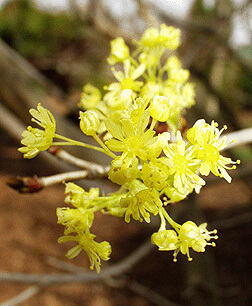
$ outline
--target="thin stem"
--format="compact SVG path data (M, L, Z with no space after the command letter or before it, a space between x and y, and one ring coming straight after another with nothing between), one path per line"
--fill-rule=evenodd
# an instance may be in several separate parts
M100 145L107 153L107 155L111 156L112 158L116 158L117 156L112 152L108 149L108 148L99 137L97 134L94 134L93 137Z
M169 223L176 231L180 229L181 225L177 223L168 215L167 211L163 208L161 208L162 212L162 213L166 219Z
M55 133L55 137L66 141L69 143L70 142L71 144L68 144L70 145L72 144L73 145L81 146L87 148L102 152L103 153L104 153L112 157L114 157L110 155L112 154L108 154L107 150L106 152L103 148L101 148L91 145L78 141L72 139L56 134ZM60 142L56 142L53 144L57 145L60 145ZM67 144L63 144L66 145L67 145Z
M160 229L158 230L165 230L166 228L166 223L165 218L163 214L162 210L159 210L159 214L161 222Z

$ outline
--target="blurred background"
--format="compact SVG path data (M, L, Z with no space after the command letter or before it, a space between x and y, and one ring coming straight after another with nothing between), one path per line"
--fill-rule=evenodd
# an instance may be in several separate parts
M252 126L252 2L248 0L117 0L57 0L1 0L0 5L0 211L1 220L0 227L1 250L0 255L0 270L10 272L43 273L59 273L64 271L61 265L55 263L69 262L64 256L70 245L58 245L57 240L63 233L63 228L57 224L55 209L64 205L64 185L50 187L36 194L21 195L7 186L6 181L15 176L45 176L74 169L44 152L32 160L25 160L17 150L20 145L21 133L30 123L29 109L40 103L55 115L59 134L82 140L86 140L78 128L78 103L83 85L89 82L103 90L103 86L113 80L110 68L106 62L110 49L110 40L122 35L130 46L132 39L138 39L147 27L158 26L163 23L182 29L182 43L178 51L183 67L191 71L191 80L196 85L196 105L185 114L188 128L199 118L204 118L210 123L213 119L221 125L226 124L229 132L236 131ZM176 305L252 305L252 187L252 156L251 143L225 151L224 155L241 159L242 163L231 175L233 179L232 183L209 176L207 184L197 196L193 195L178 205L170 208L180 223L192 218L196 223L209 222L208 228L218 228L219 238L216 248L208 248L204 254L191 254L194 259L191 263L181 256L175 265L172 261L172 253L153 250L125 276L128 285L118 287L114 284L72 284L43 288L34 296L20 304L2 304L10 305ZM99 239L111 241L113 251L110 263L103 263L103 268L125 258L151 235L155 228L134 222L128 224L114 217L98 215L94 227L94 232ZM0 287L0 303L10 299L26 289L27 285L1 282ZM88 160L109 164L109 159L81 150L71 149L71 153ZM87 188L98 185L108 192L114 187L105 182L84 180L77 183ZM89 264L85 254L80 254L72 263L88 269Z

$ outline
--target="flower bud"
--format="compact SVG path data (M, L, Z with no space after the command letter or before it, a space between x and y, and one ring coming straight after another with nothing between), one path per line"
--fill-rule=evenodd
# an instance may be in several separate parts
M95 134L98 129L100 125L100 121L96 112L92 110L89 110L85 112L81 112L80 110L80 128L85 135L91 136L95 135Z

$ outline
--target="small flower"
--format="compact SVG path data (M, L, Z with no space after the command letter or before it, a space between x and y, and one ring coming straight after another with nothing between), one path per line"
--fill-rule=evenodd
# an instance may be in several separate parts
M113 73L118 82L111 83L109 86L106 86L103 88L109 91L104 97L104 101L109 105L107 106L116 107L121 105L123 99L123 106L129 99L136 98L136 93L139 92L144 82L136 80L144 73L146 67L145 64L140 64L136 69L131 65L130 60L124 60L124 72L113 69L112 70Z
M175 250L177 247L178 242L178 238L177 233L173 230L160 230L157 232L152 234L151 239L152 243L158 246L159 250L164 251Z
M148 164L146 163L143 165L141 173L141 178L146 186L149 188L154 188L158 191L160 191L166 187L167 185L167 181L169 174L169 170L167 166L159 161L158 159L149 162Z
M156 94L151 102L150 106L148 109L152 118L158 121L163 122L167 121L170 115L170 107L168 99L166 97Z
M157 158L161 153L163 149L167 146L168 142L170 139L170 133L166 132L162 132L164 133L159 134L151 139L148 144L148 159L151 160Z
M99 197L99 188L90 188L89 192L84 191L81 187L75 184L70 182L71 183L66 183L65 193L69 195L65 198L65 203L70 204L71 204L76 207L81 207L86 209L91 205L92 205L93 200Z
M83 88L83 92L82 92L80 101L79 106L80 107L86 110L87 109L95 109L99 102L101 101L102 95L99 89L92 85L88 83Z
M170 169L170 175L174 175L173 185L179 192L183 194L187 194L193 187L197 191L199 187L205 185L205 181L197 175L197 173L199 166L199 161L196 157L193 150L187 151L185 147L185 143L182 138L179 130L177 133L177 143L170 144L164 148L164 152L167 157L168 158L161 161L166 164Z
M132 180L136 179L139 174L138 165L138 159L135 157L127 153L124 153L120 156L119 156L112 161L111 166L111 167L108 173L108 177L111 181L120 185L131 182Z
M207 223L204 223L199 226L197 226L194 222L190 221L188 221L183 224L179 230L178 234L179 242L176 249L174 253L174 261L178 261L177 260L176 258L178 253L180 250L182 254L187 255L189 261L193 260L190 256L189 251L190 246L194 251L199 252L204 252L207 245L215 246L215 242L209 242L210 239L218 239L218 238L217 234L216 236L217 230L209 231L206 229Z
M100 121L98 116L95 110L88 110L85 112L79 112L80 116L80 128L85 135L91 136L95 135L98 130L100 125Z
M189 248L191 248L197 252L204 252L207 245L215 246L215 242L208 242L212 239L218 239L217 232L217 230L209 231L206 228L207 224L205 222L198 227L193 221L186 221L183 225L179 227L174 230L167 230L161 229L156 233L153 234L151 238L152 239L152 243L158 246L159 250L163 251L170 250L174 250L174 262L176 262L178 253L180 252L184 255L186 254L189 261L193 261L189 253Z
M160 35L159 39L161 44L162 44L167 48L171 50L173 50L177 49L180 44L180 39L181 31L178 29L171 26L167 26L164 24L162 24L160 28Z
M136 127L133 124L132 120L126 118L121 120L121 125L118 124L112 121L107 121L106 124L107 129L112 136L117 139L109 139L106 144L110 150L117 152L128 152L138 157L143 160L147 160L149 142L152 138L155 132L149 129L146 132L145 130L149 122L149 112L145 111L141 117Z
M194 191L192 187L183 192L183 193L181 192L176 188L172 185L171 186L170 181L168 185L166 188L165 187L163 191L166 196L164 199L164 204L166 205L170 203L180 202L181 201L187 197L187 195Z
M86 210L82 208L70 209L69 207L65 207L63 208L57 208L57 211L58 223L63 225L66 227L64 233L66 235L73 232L82 232L89 229L92 225L94 217L94 213L90 211Z
M122 37L118 37L110 42L111 48L111 54L107 60L110 65L114 65L119 62L123 62L125 60L129 58L130 54L128 46L126 45L124 40Z
M217 176L224 177L230 184L231 178L225 169L231 170L236 168L235 164L239 164L241 162L238 160L235 162L228 158L221 155L220 151L225 148L228 144L226 144L226 136L219 140L219 138L222 133L227 127L225 125L220 131L217 127L218 125L216 122L212 121L211 125L207 124L204 119L201 119L196 122L192 128L188 130L187 135L188 140L194 145L197 154L197 158L201 160L200 173L205 176L209 175L210 171ZM234 165L232 166L228 166L229 163Z
M19 152L24 153L24 158L30 159L36 156L40 151L44 151L48 149L51 145L55 134L56 126L55 120L52 114L48 110L44 108L38 103L37 110L31 108L30 113L34 118L30 119L41 127L45 129L43 130L39 129L28 126L26 131L23 132L22 135L25 138L20 141L25 147L18 148Z
M99 243L93 240L96 236L88 232L84 232L84 233L76 235L77 236L69 236L71 235L61 237L58 239L58 243L61 243L69 241L74 241L78 243L78 245L72 248L67 252L66 256L70 259L74 258L75 257L83 250L86 252L89 258L91 264L90 269L92 269L93 271L94 266L98 273L100 272L101 259L106 261L109 260L109 257L111 253L111 248L110 244L106 241Z
M124 198L121 199L120 203L122 207L126 207L127 209L125 215L125 220L128 224L130 222L130 218L131 214L134 220L138 220L142 223L143 219L148 223L150 223L150 216L149 212L153 214L153 215L157 215L162 204L161 200L159 198L159 194L154 191L149 190L145 188L141 190L136 193L133 197L129 191L129 195Z
M175 28L171 26L167 26L163 23L160 27L160 31L157 29L153 27L146 30L142 36L138 44L139 45L141 50L154 50L155 48L156 47L173 50L177 48L179 46L180 42L180 30Z

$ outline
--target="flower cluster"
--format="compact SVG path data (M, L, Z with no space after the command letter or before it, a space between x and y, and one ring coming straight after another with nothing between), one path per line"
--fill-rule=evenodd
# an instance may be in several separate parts
M152 242L161 250L174 250L174 262L178 253L187 254L190 261L189 248L197 252L204 252L206 245L215 245L208 240L217 238L216 230L208 232L205 224L198 226L193 221L188 221L181 225L172 220L164 208L167 204L181 201L194 191L198 194L205 181L200 175L207 176L210 172L231 182L231 178L226 170L235 169L235 162L220 153L227 145L225 137L220 138L225 126L220 131L216 122L209 124L203 119L198 120L188 131L184 140L179 129L179 122L185 110L194 104L194 85L188 82L189 72L183 69L178 58L172 54L167 60L163 58L166 50L175 50L180 44L180 30L162 24L160 29L152 28L146 30L139 41L135 41L136 49L133 57L123 38L117 38L111 42L111 53L108 60L116 81L105 87L106 92L103 97L100 90L90 84L84 86L80 101L80 128L84 134L91 136L99 143L98 147L86 144L55 134L55 121L50 112L39 105L37 110L30 110L36 122L46 130L43 131L29 127L23 134L25 147L19 149L26 158L32 158L40 151L48 149L51 144L73 144L98 150L112 157L111 167L108 173L108 178L121 187L114 194L100 196L98 188L92 188L87 192L73 183L66 184L66 202L75 208L57 208L58 223L65 226L64 237L59 238L59 242L74 241L78 244L66 253L69 258L76 257L82 249L88 254L91 264L99 272L101 259L108 260L112 249L107 241L99 243L94 240L95 236L90 231L96 211L124 218L127 223L132 219L149 223L151 215L159 215L161 220L160 230L152 235ZM164 125L168 129L160 134L159 125ZM64 140L64 142L53 142L53 138ZM166 230L167 221L173 229ZM122 70L117 69L121 65Z

